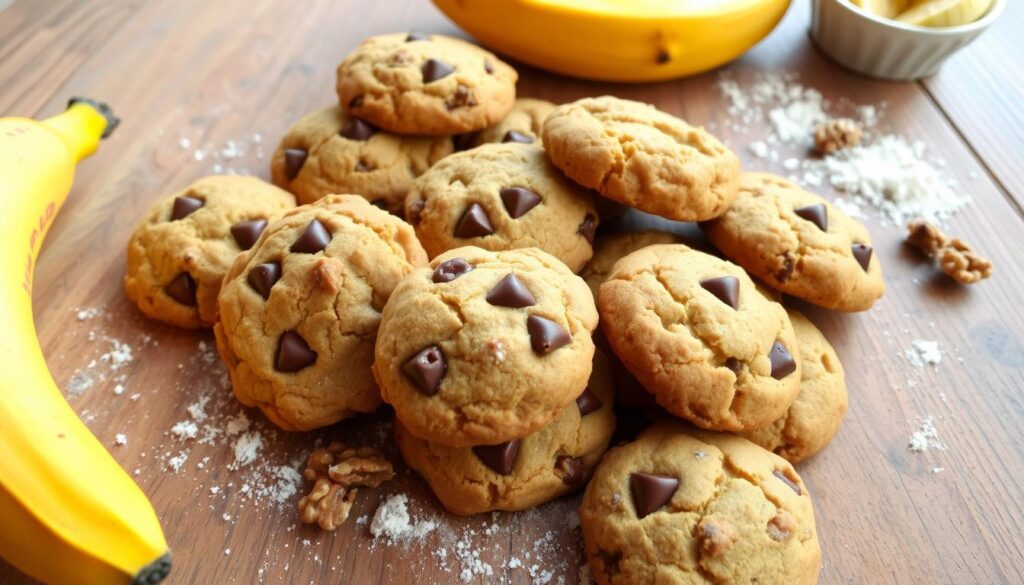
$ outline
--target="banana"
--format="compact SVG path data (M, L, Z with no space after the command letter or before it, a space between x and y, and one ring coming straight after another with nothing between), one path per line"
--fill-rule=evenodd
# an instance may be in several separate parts
M670 79L698 73L723 64L739 56L771 32L787 10L789 0L434 0L434 4L452 20L485 45L531 65L566 75L604 81L644 82Z
M891 19L895 17L907 9L914 3L913 0L853 0L853 3L867 11L878 16Z
M919 26L932 27L949 27L965 25L977 20L986 14L993 3L993 0L927 0L917 2L914 6L896 16L898 21Z
M104 104L75 98L64 113L41 122L20 118L0 118L0 229L4 242L0 249L0 357L0 556L31 576L51 584L109 585L159 583L170 571L170 555L155 512L141 490L82 423L60 393L49 372L35 332L31 302L33 272L40 246L71 187L76 163L96 150L100 138L108 135L118 121Z

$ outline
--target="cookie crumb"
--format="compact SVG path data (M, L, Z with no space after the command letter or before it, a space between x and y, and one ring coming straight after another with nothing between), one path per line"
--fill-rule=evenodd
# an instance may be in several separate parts
M836 151L859 145L863 134L862 130L857 122L848 118L829 119L817 125L814 131L815 148L821 153L826 155Z

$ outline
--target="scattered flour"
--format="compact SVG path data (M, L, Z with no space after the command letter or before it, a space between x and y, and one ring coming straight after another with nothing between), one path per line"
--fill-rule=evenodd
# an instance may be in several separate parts
M391 496L377 508L370 525L370 532L376 538L385 537L390 541L396 541L411 538L419 539L436 529L436 523L431 520L413 521L408 512L408 497L402 493Z
M916 339L912 341L912 348L906 351L906 356L912 365L919 367L923 367L927 365L937 365L941 363L942 359L942 354L937 342L923 339Z
M86 308L78 310L76 314L78 321L85 321L93 319L100 315L103 310L97 307L93 307L91 308Z
M181 439L194 439L198 433L198 427L194 422L188 421L180 421L171 428L171 433Z
M127 443L127 439L126 435L122 433L118 433L115 437L115 444L119 446L125 445Z
M945 447L938 438L937 430L934 425L932 416L927 416L921 423L919 427L909 438L908 447L911 452L923 452L932 449L944 450Z
M237 469L248 465L254 462L259 454L264 445L262 436L255 432L246 432L238 437L233 446L234 458L233 467Z

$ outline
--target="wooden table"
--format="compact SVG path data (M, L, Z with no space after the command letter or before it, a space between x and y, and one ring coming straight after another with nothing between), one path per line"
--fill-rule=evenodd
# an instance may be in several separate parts
M173 0L88 2L68 0L20 0L0 14L0 113L39 116L57 113L72 94L109 100L125 122L80 171L74 192L46 244L36 275L35 315L47 359L60 385L80 390L69 399L152 499L176 557L171 583L456 583L467 564L455 542L463 538L492 568L492 575L471 574L471 581L526 583L546 569L575 583L580 560L578 531L571 528L572 497L527 513L461 519L444 516L422 482L401 467L398 480L379 490L364 490L348 523L331 535L296 524L295 494L278 505L266 494L245 496L266 488L271 465L295 469L316 440L332 436L385 444L384 414L309 435L275 433L256 411L247 413L265 444L257 462L234 470L231 437L199 445L204 423L223 429L227 418L242 411L221 381L223 371L210 352L212 336L174 330L145 320L123 296L124 245L138 217L158 198L220 167L268 177L267 158L283 131L302 114L334 99L334 67L366 35L409 29L458 34L428 2L306 2ZM871 312L853 315L807 310L835 345L847 368L851 408L833 445L799 468L813 493L824 557L821 583L1024 583L1024 324L1024 263L1019 252L1024 236L1024 115L1021 55L1024 7L1014 1L990 32L950 61L936 78L917 83L884 83L852 75L824 59L808 41L809 2L798 0L778 30L732 68L789 70L833 100L888 104L882 128L928 143L974 199L948 227L994 260L996 276L973 288L954 285L901 246L902 230L868 219L886 274L888 293ZM708 124L741 153L748 168L783 169L750 156L745 144L759 135L730 133L726 102L715 88L718 72L666 84L625 86L576 81L521 67L520 95L563 101L606 93L648 101L695 123ZM440 526L421 542L376 542L356 519L371 514L387 495L406 492L415 517L436 519ZM903 355L917 338L936 340L945 355L937 367L916 368ZM181 440L168 432L202 396L210 396L197 439ZM907 438L929 414L946 449L911 453ZM117 369L98 358L112 348L110 337L131 345L134 356ZM27 583L28 579L0 561L0 584ZM182 450L188 457L177 474L167 468ZM96 317L78 320L79 309L98 308ZM514 556L524 567L507 568Z

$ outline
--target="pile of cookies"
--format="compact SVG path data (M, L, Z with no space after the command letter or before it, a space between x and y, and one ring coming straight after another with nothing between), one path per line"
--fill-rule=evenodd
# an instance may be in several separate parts
M781 292L841 312L867 310L884 292L881 270L866 229L824 199L774 175L741 172L737 156L711 134L646 104L605 96L560 105L515 97L516 71L490 53L463 40L407 32L366 39L337 69L337 104L310 114L287 131L272 159L273 186L249 177L208 177L155 205L129 241L126 292L147 315L179 327L212 327L237 398L286 430L311 430L390 404L395 414L395 439L406 463L424 477L445 507L456 514L525 509L587 486L580 514L590 566L599 583L814 583L821 563L810 496L792 465L820 451L834 437L848 403L843 370L835 350L807 318L779 303ZM677 221L697 222L720 254L701 251L662 231L596 236L599 223L629 207ZM658 422L606 453L616 427L616 413Z

